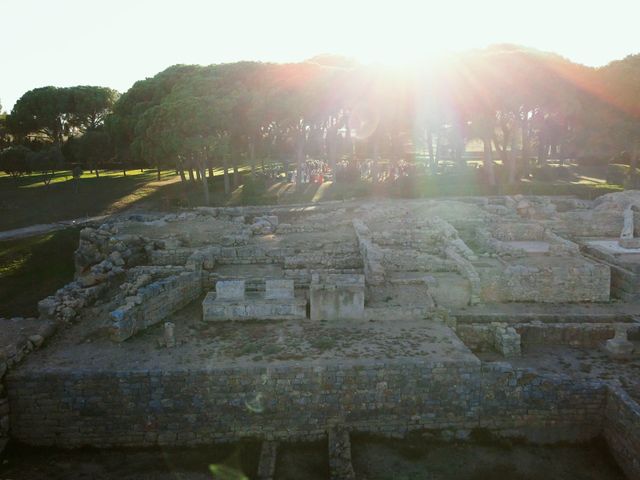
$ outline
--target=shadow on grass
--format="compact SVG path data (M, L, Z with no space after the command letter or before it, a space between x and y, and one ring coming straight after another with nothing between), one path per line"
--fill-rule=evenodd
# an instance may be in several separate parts
M33 225L111 213L127 207L150 192L147 186L152 185L156 178L155 170L134 175L122 176L109 176L82 178L77 183L73 180L56 182L46 186L30 187L34 181L34 177L23 177L16 180L7 176L0 177L0 231ZM175 172L163 172L163 180L175 178Z
M73 253L77 247L79 233L78 229L71 228L44 235L11 241L0 242L0 317L31 316L37 316L37 302L47 296L52 294L57 290L73 279L74 271Z
M572 195L585 199L592 199L604 194L622 190L622 186L603 183L597 184L568 182L561 180L551 182L524 180L511 184L486 185L476 174L470 175L445 174L443 175L419 175L380 182L375 184L366 180L337 183L328 182L321 184L303 184L299 189L295 184L284 182L269 182L259 188L253 186L249 189L242 185L234 189L229 196L224 195L222 178L217 177L210 183L210 206L217 206L295 204L374 197L381 198L430 198L521 194L526 195ZM162 187L144 199L150 208L162 210L171 210L178 207L191 207L204 205L202 186L199 182L176 182Z

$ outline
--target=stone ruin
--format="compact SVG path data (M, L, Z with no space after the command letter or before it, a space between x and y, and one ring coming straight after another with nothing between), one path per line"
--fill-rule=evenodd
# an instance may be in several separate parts
M220 280L216 282L215 292L209 292L202 303L204 321L249 320L264 320L295 319L300 320L306 318L306 300L300 297L296 298L294 291L294 280L265 280L265 292L252 292L248 295L245 294L245 280Z
M1 364L9 397L0 426L5 435L32 445L103 446L188 445L252 436L264 439L269 458L275 455L274 440L327 436L343 446L350 430L399 435L418 429L460 429L484 428L537 440L582 439L603 434L628 475L640 475L640 465L624 452L640 453L640 427L640 410L637 378L624 384L591 377L578 380L529 366L533 350L583 348L622 373L639 364L640 298L639 191L628 191L588 201L567 197L476 197L436 200L356 201L294 206L199 208L168 214L133 214L82 230L75 259L77 279L39 303L40 320L28 320L45 326L52 345L19 366L23 356L15 348ZM85 396L92 389L110 392L109 401ZM44 343L32 333L28 351ZM503 408L514 409L508 418L491 414ZM223 412L215 419L202 413L206 408ZM543 406L533 408L546 384ZM231 330L245 341L234 345ZM251 416L269 412L262 423ZM500 398L489 396L487 391L502 391ZM201 387L213 394L202 398ZM169 380L183 386L174 390Z

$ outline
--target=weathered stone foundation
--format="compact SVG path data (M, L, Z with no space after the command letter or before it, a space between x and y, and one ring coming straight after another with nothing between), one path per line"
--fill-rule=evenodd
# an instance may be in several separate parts
M27 444L72 447L87 445L100 447L113 446L191 445L251 437L265 439L316 439L324 437L330 425L341 425L348 430L394 436L421 429L444 429L465 430L485 428L512 436L522 436L536 441L581 440L592 438L600 433L606 400L606 386L597 382L577 382L567 377L538 375L528 370L518 370L502 363L481 365L479 361L435 362L412 360L356 363L256 365L249 368L185 368L167 371L47 371L14 371L8 377L12 437Z

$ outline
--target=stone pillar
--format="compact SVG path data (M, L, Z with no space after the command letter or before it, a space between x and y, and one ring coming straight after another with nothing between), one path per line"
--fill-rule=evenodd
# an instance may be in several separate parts
M289 300L294 298L294 280L279 279L277 280L266 280L265 285L265 299L270 300Z
M164 322L164 342L166 347L169 348L175 347L176 343L175 339L174 330L175 325L171 322Z
M245 296L245 280L228 280L226 281L218 281L216 284L216 298L220 300L243 300Z
M314 274L310 288L310 308L312 320L327 320L331 321L342 320L360 320L364 319L365 282L364 275L346 274L330 274L322 276Z
M619 245L624 248L640 248L640 238L634 238L634 227L633 206L629 206L624 210L623 215L623 229L622 229L619 241Z
M329 461L330 480L355 480L356 476L351 461L351 450L349 432L345 429L340 427L336 427L329 430L328 435Z
M275 475L277 455L277 450L278 446L277 442L271 441L264 441L262 444L257 474L257 480L273 480Z
M521 337L513 327L511 327L504 323L491 323L494 330L494 346L498 352L502 354L505 357L515 357L521 355Z
M627 335L628 326L624 325L617 325L615 328L615 336L612 338L606 341L605 349L609 355L611 357L615 359L628 359L634 351L634 344L628 340Z

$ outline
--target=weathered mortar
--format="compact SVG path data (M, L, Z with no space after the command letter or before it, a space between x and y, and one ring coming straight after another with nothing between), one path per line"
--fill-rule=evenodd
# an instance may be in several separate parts
M99 446L190 445L252 437L271 439L315 439L323 436L329 425L340 424L351 430L394 436L421 429L469 429L480 427L531 437L539 441L583 439L597 435L601 429L600 419L605 405L606 389L601 383L577 382L567 377L541 376L527 370L517 370L506 364L480 365L479 361L437 362L412 359L386 362L258 365L245 368L197 368L166 371L58 371L45 369L22 374L19 369L8 376L8 384L13 438L28 444L70 447L85 445Z

